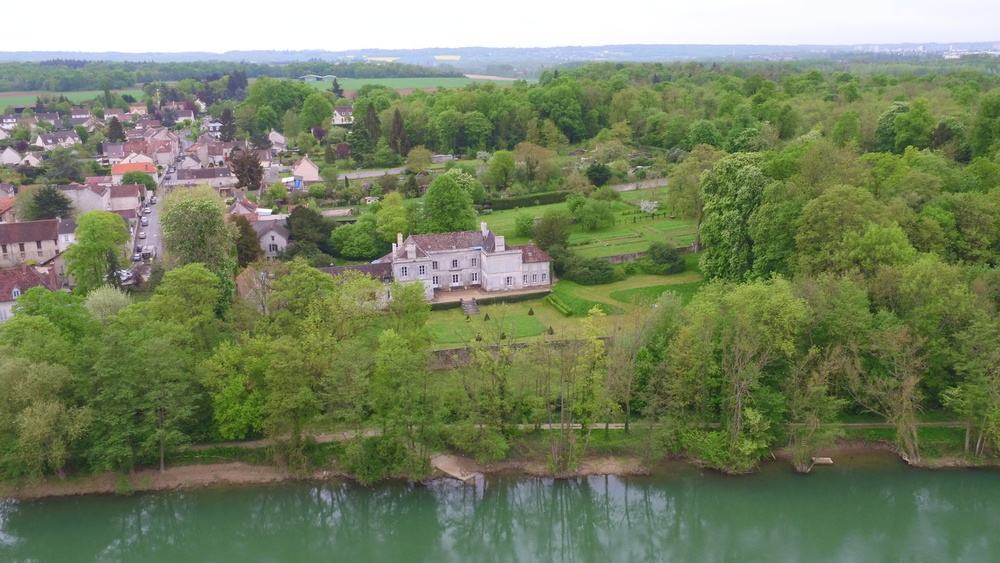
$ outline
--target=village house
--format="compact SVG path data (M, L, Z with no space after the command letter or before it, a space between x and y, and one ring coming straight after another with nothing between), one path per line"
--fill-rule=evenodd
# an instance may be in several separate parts
M405 239L399 234L390 254L378 259L378 263L391 263L394 280L405 283L422 282L427 300L434 300L437 292L474 288L490 293L530 289L545 290L551 286L551 258L534 244L506 246L504 236L493 233L483 221L480 230L435 234L411 235Z
M27 152L23 157L19 163L19 165L28 166L34 168L41 166L43 160L36 154L31 152Z
M73 218L60 218L57 232L59 237L58 246L59 253L65 252L68 248L76 242L75 235L75 231L77 227L76 220Z
M262 249L264 252L264 258L270 260L276 259L278 255L286 250L289 240L289 230L284 226L284 221L273 218L250 222L256 232Z
M130 152L126 157L121 160L120 164L147 163L155 166L153 158L144 153L134 152Z
M319 167L310 160L308 156L306 156L293 167L292 174L298 179L300 178L304 187L312 183L319 182L323 180L319 173Z
M353 123L353 107L349 106L339 106L334 108L332 119L333 125L348 125Z
M110 210L110 193L107 187L96 185L86 185L74 183L72 184L57 186L59 190L71 200L76 208L81 214L91 211L98 210L105 211Z
M4 141L9 140L10 136L6 130L0 129L0 141Z
M60 131L46 134L39 134L36 138L33 144L47 151L57 148L68 148L73 146L82 142L78 134L74 131Z
M13 308L18 297L30 289L37 287L43 287L50 291L55 291L59 288L54 265L43 268L33 267L23 264L16 268L0 270L0 322L7 320L13 316Z
M7 146L0 154L0 166L15 166L22 160L20 154L10 146Z
M8 223L0 223L0 268L8 268L19 267L23 263L30 261L41 263L55 257L59 252L59 239L58 232L59 220L54 219L36 221Z
M277 154L285 152L287 149L286 139L284 135L276 131L271 130L268 137L271 143L271 153Z
M119 164L125 158L124 143L118 142L106 142L102 144L103 152L102 157L103 163L107 166L113 166Z
M217 119L211 119L204 124L204 127L208 134L212 136L218 140L221 136L221 132L222 124L221 120Z
M122 163L112 166L112 176L114 184L121 184L122 178L126 173L134 171L145 173L150 175L155 181L159 182L159 176L156 167L150 163L145 162L139 163L130 163L128 164Z
M91 112L89 108L85 107L74 107L70 109L70 118L84 118L91 117Z

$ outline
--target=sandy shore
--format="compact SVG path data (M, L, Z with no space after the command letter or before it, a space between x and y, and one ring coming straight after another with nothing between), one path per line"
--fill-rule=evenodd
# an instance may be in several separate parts
M114 494L192 489L219 486L239 486L269 484L290 481L321 481L351 477L334 469L321 469L304 478L272 466L251 465L242 462L168 467L163 473L156 469L144 469L127 476L111 473L74 477L64 480L51 476L33 482L0 484L0 497L19 499L33 499L98 494ZM471 457L449 454L435 456L435 467L443 467L445 471L435 469L429 479L457 477L468 478L477 474L517 474L536 477L573 478L596 475L647 475L650 471L638 458L630 457L593 456L583 459L574 470L567 472L552 472L544 460L512 460L486 464L478 463ZM892 451L888 444L867 442L843 442L815 454L840 459L851 458L850 454L866 451ZM960 458L934 458L913 465L917 467L931 469L980 467ZM775 459L790 460L790 453L775 449Z

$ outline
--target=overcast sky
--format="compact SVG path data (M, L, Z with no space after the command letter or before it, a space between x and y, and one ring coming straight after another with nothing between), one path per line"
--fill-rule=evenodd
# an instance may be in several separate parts
M326 49L332 51L354 49L490 46L495 47L536 47L641 43L652 44L847 44L920 42L1000 41L1000 0L842 0L819 3L813 0L648 0L627 1L591 0L406 1L361 1L299 0L285 3L260 0L235 0L105 6L85 5L76 0L49 0L45 5L46 18L33 11L20 12L14 25L2 25L0 51L44 50L147 52Z

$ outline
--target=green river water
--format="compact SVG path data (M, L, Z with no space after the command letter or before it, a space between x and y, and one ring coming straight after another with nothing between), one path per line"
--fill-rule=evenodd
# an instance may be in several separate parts
M595 477L567 481L491 475L470 486L442 479L426 485L393 483L364 488L348 482L303 483L115 497L101 496L0 503L0 561L257 562L343 561L358 562L454 562L809 561L1000 561L1000 471L931 471L912 470L884 454L850 454L806 476L794 475L786 464L770 464L752 476L729 477L683 465L672 465L649 477Z

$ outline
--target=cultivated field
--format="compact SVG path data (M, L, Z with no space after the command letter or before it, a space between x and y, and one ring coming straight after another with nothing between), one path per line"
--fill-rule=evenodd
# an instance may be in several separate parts
M42 94L56 96L63 95L72 102L77 103L90 100L103 93L103 91L50 92L46 91L36 91L34 92L12 92L0 93L0 110L8 106L34 105L38 96ZM136 100L140 100L143 95L142 89L127 89L125 90L115 90L116 93L132 95Z
M395 78L373 79L337 78L341 89L355 91L365 84L376 84L383 85L391 89L402 90L448 88L461 88L471 83L482 83L487 82L491 80L480 78ZM317 89L330 89L333 82L326 81L306 82ZM512 81L493 81L498 85L508 85Z

